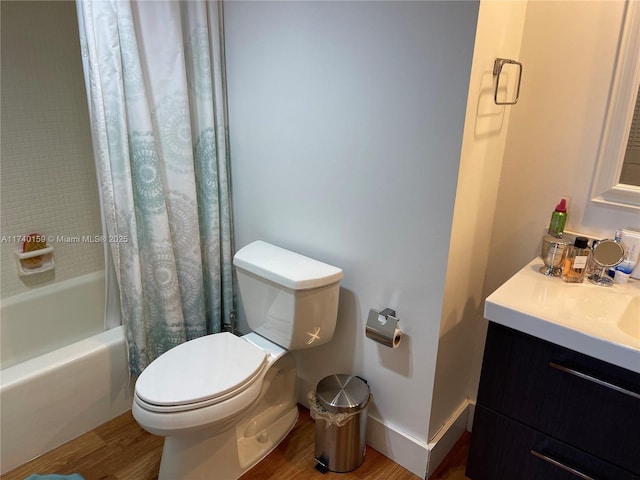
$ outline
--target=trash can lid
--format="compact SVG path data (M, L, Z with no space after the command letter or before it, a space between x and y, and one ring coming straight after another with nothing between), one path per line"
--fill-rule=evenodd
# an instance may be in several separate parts
M324 378L318 384L316 388L316 398L319 404L331 413L346 413L356 411L364 407L368 400L370 392L369 386L364 380L359 377L345 374L335 374Z

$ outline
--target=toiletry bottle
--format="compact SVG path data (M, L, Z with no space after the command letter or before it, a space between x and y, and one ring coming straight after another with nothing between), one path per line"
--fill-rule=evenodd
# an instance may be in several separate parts
M627 229L623 229L620 233L621 240L624 250L624 259L615 268L614 280L618 283L627 283L637 264L639 259L640 247L640 232Z
M622 241L622 230L618 228L615 232L614 239L615 242L621 244L624 249L624 245ZM616 266L609 268L606 273L609 277L614 278L616 270Z
M561 199L560 203L556 206L554 211L552 214L548 230L548 234L552 235L559 238L562 237L564 230L567 216L566 209L566 199Z
M588 245L588 239L585 237L576 237L573 245L566 248L565 258L562 273L562 279L567 282L572 283L579 283L583 282L587 265L591 251Z

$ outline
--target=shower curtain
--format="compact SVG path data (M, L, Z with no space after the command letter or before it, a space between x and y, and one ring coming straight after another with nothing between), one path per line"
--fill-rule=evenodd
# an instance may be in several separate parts
M106 228L105 241L109 243L119 287L122 319L127 341L131 374L137 375L160 354L185 341L221 330L233 315L232 234L221 34L221 4L213 1L152 1L76 0L86 78L94 148Z

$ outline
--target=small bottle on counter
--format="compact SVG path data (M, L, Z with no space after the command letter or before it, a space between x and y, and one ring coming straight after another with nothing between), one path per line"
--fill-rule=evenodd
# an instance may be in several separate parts
M548 229L548 233L555 237L562 238L567 218L566 200L563 198L552 213L552 214Z
M615 232L614 239L615 242L620 244L624 246L622 243L622 238L623 234L621 229L617 229ZM612 267L607 270L607 275L612 278L615 278L616 268L617 267Z
M565 258L561 276L564 281L571 283L582 283L584 279L587 265L592 250L588 247L588 239L585 237L575 237L574 245L566 247Z

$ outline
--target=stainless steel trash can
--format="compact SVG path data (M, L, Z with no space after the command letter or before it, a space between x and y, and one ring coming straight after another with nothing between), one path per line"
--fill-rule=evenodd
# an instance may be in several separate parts
M320 467L335 472L348 472L356 469L363 463L365 455L366 426L368 406L372 397L367 382L359 377L343 374L334 374L321 380L316 387L315 398L312 398L311 407L315 415L315 458Z

